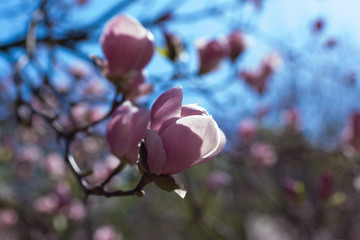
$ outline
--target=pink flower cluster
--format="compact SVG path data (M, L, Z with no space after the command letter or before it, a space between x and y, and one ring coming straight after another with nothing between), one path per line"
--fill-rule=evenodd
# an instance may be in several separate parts
M231 61L235 61L238 57L246 48L246 44L243 33L239 31L235 31L226 38L221 38L209 41L199 41L198 44L199 68L198 73L201 75L212 71L218 68L220 63L223 58L229 56Z
M183 171L197 164L211 160L222 150L225 144L225 136L216 123L206 110L196 104L182 106L183 89L179 87L170 89L161 95L155 102L150 113L148 110L135 107L130 101L126 101L113 113L107 129L107 139L112 153L123 161L134 165L138 158L139 143L145 137L147 157L147 167L150 173L156 175L172 175ZM101 37L101 43L106 59L103 63L103 70L108 79L114 83L126 99L132 100L152 91L152 86L145 83L145 77L143 73L143 69L151 59L154 51L153 35L134 18L124 15L118 15L107 23ZM219 59L230 54L231 59L235 60L245 47L241 34L235 31L225 42L215 41L206 44L199 49L201 61L200 73L204 73L210 71L218 65ZM172 35L166 33L165 37L168 45L173 50L171 58L173 61L178 57L179 39Z
M263 60L260 66L257 70L245 70L240 73L240 77L244 79L247 84L254 89L260 94L262 94L265 92L268 80L275 70L281 63L281 58L276 54L270 54L270 55L263 59Z

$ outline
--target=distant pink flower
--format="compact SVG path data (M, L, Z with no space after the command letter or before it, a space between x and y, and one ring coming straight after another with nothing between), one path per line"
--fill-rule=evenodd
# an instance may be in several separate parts
M59 206L59 200L56 194L50 194L36 199L33 205L34 209L38 212L48 214L52 214L56 212L58 210Z
M215 193L219 191L222 188L230 184L231 180L232 180L231 175L228 174L228 173L218 170L214 170L216 171L211 172L209 176L207 177L206 182L207 187L213 192Z
M249 70L245 70L240 73L240 77L244 79L246 83L256 90L259 94L263 94L265 92L269 78L273 73L277 67L281 64L281 58L276 54L271 54L264 58L259 69L250 71Z
M133 78L124 83L123 88L123 92L127 99L134 101L136 98L147 95L153 91L153 85L149 83L145 83L145 79L146 79L144 71L143 71L139 73Z
M137 160L138 150L138 145L141 140L146 134L146 128L148 124L150 117L150 112L146 109L138 109L135 105L134 107L130 101L126 101L120 106L115 110L109 123L107 129L107 133L106 137L111 149L111 153L123 160L127 161L131 164L135 164Z
M65 181L58 181L54 186L54 192L56 195L58 199L59 203L59 208L60 208L69 204L71 201L72 196L71 195L71 190L69 184Z
M27 163L32 164L36 162L37 162L43 158L43 152L40 147L34 144L29 144L21 147L16 154L16 158L18 162L23 163Z
M151 125L146 134L147 163L150 172L156 175L169 175L181 172L195 165L211 160L224 148L226 140L224 134L220 129L217 124L205 109L196 104L192 104L181 106L183 97L182 87L177 87L169 90L162 94L154 103L151 110Z
M240 56L246 48L246 42L244 38L244 34L242 32L238 31L234 31L227 37L230 49L229 54L231 60L234 61L238 58L239 54Z
M128 79L134 77L148 64L151 59L155 49L154 40L152 33L143 27L139 21L132 17L125 15L117 15L110 20L106 25L101 36L101 42L103 51L106 58L105 66L108 77L115 78Z
M94 234L94 240L115 240L119 239L115 230L110 226L104 226L97 228Z
M200 40L197 45L198 45L199 66L199 70L198 73L200 74L204 74L214 70L217 69L222 59L229 54L229 45L227 40L225 39L215 39L217 40L207 41Z
M0 225L1 229L8 227L10 227L14 225L18 222L18 214L12 209L1 209L0 212Z
M83 5L87 3L89 1L87 0L77 0L77 2L79 5Z
M84 218L86 214L86 210L84 205L81 201L77 200L73 200L69 205L65 206L62 210L65 214L68 219L76 220L80 220Z
M253 120L249 119L243 119L239 124L237 128L237 132L238 136L243 142L248 144L254 141L256 136L257 131L257 127L255 122Z
M333 187L334 183L332 175L327 171L326 171L322 173L317 183L317 193L321 200L327 200L331 195L333 191Z
M252 158L260 165L266 166L270 166L274 165L277 161L277 157L274 149L272 145L266 143L262 143L258 142L260 143L256 143L251 147L250 152Z
M358 111L354 111L349 117L346 123L346 125L342 134L342 138L343 142L349 145L355 150L359 152L360 152L360 112Z
M52 178L57 179L58 179L64 176L65 172L65 163L62 157L59 153L54 152L50 152L46 157L45 162L45 169L48 171Z

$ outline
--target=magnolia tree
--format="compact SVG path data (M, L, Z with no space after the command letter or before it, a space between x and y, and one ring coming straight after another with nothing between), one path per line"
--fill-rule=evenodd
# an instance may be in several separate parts
M0 41L1 59L3 63L0 86L0 121L0 239L7 239L194 239L360 239L357 191L359 191L360 114L357 102L356 71L349 69L348 65L357 65L346 48L336 50L338 39L325 33L326 20L320 18L310 23L308 43L298 47L257 29L252 22L272 1L230 1L206 4L195 11L179 11L186 1L169 1L157 4L162 10L151 12L147 2L125 1L115 4L107 11L95 9L103 14L85 27L71 21L92 1L44 1L35 2L21 1L19 6L4 6L3 12L13 10L15 16L26 16L26 31L16 37L5 35L6 41ZM210 37L202 38L202 27L195 27L196 21L204 21L209 27L214 19L225 28L207 27ZM252 51L255 38L268 46L268 52ZM195 34L176 25L184 22L195 29ZM347 56L345 66L342 58L335 60L330 55ZM135 14L132 8L145 10L145 14ZM334 89L340 89L347 94L334 94ZM11 25L7 19L4 27Z

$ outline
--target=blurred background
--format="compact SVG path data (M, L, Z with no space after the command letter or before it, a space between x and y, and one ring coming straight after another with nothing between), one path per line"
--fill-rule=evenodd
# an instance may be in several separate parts
M357 207L360 202L360 121L359 50L360 33L358 29L360 1L312 0L199 0L195 1L157 0L40 0L36 1L20 0L8 1L0 0L0 155L0 239L92 239L97 240L142 239L249 239L253 240L320 239L360 239L360 211ZM179 175L187 191L185 200L172 192L168 193L151 184L145 187L146 196L114 197L86 196L63 159L66 143L57 128L76 132L69 150L81 168L88 172L83 177L92 185L100 184L116 167L120 160L111 155L104 136L108 119L104 117L109 110L116 93L114 87L103 75L91 56L104 57L99 40L103 27L108 20L121 12L137 18L155 36L156 52L147 68L147 83L153 84L153 92L136 99L136 105L149 109L157 97L166 90L175 86L183 86L184 104L199 103L212 115L226 135L227 145L221 154L213 161L196 166ZM203 42L228 38L234 32L240 33L245 45L237 58L221 58L217 67L206 73L199 74L199 46ZM110 181L109 189L132 189L141 177L135 166L128 166ZM166 38L174 35L175 43Z

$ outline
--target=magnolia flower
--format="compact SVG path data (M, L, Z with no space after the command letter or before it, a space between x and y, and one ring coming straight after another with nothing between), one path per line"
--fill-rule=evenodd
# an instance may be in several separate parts
M229 54L229 45L227 40L225 39L216 39L218 40L214 40L207 42L202 40L197 43L198 47L199 63L199 74L204 74L214 70L219 66L220 62L223 58Z
M246 44L243 33L242 33L239 31L235 31L229 35L227 39L228 39L228 41L230 49L229 54L231 61L235 61L240 54L245 50L246 46Z
M148 64L151 59L155 49L154 42L154 38L151 32L144 28L139 21L132 17L125 15L117 15L110 20L106 25L101 36L101 42L103 51L106 58L105 65L105 70L107 77L112 78L128 79L134 77Z
M106 137L111 149L111 153L123 160L127 161L131 164L135 164L137 160L138 150L138 145L141 140L145 135L146 130L150 117L150 112L146 109L138 109L135 105L134 107L130 101L126 101L120 106L114 112L110 121L107 128L107 133Z
M178 87L169 90L164 93L156 100L151 109L150 126L146 133L146 139L147 161L148 169L152 174L159 175L170 175L179 173L195 165L211 160L224 148L226 140L224 134L212 117L208 114L206 110L196 104L192 104L181 106L183 97L182 88Z

